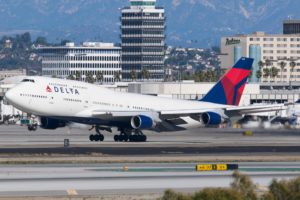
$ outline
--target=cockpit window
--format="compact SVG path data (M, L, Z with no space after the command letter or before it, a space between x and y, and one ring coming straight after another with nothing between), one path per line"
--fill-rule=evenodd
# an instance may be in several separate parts
M32 79L24 79L20 82L34 82L32 83L36 82Z

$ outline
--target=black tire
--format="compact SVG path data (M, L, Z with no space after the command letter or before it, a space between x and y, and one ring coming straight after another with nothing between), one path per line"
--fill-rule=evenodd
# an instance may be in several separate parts
M104 135L101 134L99 135L101 143L103 140L104 142Z
M124 142L128 142L129 138L128 135L123 135L123 140Z
M32 128L33 131L36 131L37 129L37 125L34 125Z
M146 135L142 135L142 142L146 142L147 140L147 136Z
M89 137L90 141L94 141L95 140L94 135L90 135Z
M94 139L96 142L100 141L100 136L101 135L97 134L95 136L94 134Z
M132 135L129 136L129 141L132 142L134 142L134 136Z
M117 142L119 142L119 135L115 135L114 137L114 141Z
M139 136L137 135L133 135L133 142L138 142L139 140Z

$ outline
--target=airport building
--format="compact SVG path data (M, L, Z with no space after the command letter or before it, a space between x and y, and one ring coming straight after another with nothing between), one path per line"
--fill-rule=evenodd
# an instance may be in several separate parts
M19 76L26 76L26 69L16 69L14 70L0 70L0 80L10 77Z
M253 72L251 78L251 82L300 82L300 34L279 34L273 35L262 32L258 32L251 34L230 36L221 38L221 67L226 68L230 67L242 56L251 57L255 59L253 66ZM271 69L273 67L277 68L278 74L264 73L264 68ZM261 77L257 76L257 70L263 72ZM259 66L261 61L266 65Z
M128 92L144 94L148 95L165 97L170 98L191 100L200 99L212 88L215 83L196 83L189 81L178 83L180 82L149 83L128 83ZM295 83L291 85L288 83L250 83L246 85L240 104L241 106L245 106L250 104L271 103L292 103L300 99L300 84Z
M165 72L164 67L165 31L165 16L164 9L160 7L156 7L156 0L130 0L130 7L126 7L122 9L121 18L121 31L122 53L122 81L142 81L146 80L153 81L163 81Z
M101 77L101 80L97 80L98 82L102 82L108 84L113 83L121 80L121 48L116 46L111 43L86 42L79 46L75 46L74 43L67 43L66 46L50 47L38 47L41 57L42 55L42 72L43 76L55 77L62 78L66 78L71 75L75 78L80 80L85 81L88 74L94 76L92 77L96 80L99 73L98 77Z

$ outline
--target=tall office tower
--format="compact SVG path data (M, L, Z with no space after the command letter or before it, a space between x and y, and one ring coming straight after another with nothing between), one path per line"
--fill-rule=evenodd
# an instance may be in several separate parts
M300 20L285 20L283 23L283 34L300 34Z
M130 0L131 6L122 9L121 24L122 57L122 81L142 81L146 80L155 81L163 81L164 77L164 64L165 32L165 16L163 8L155 6L157 0Z

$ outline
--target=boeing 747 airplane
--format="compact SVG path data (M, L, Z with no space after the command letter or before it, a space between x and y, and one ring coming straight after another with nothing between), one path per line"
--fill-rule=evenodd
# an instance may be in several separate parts
M244 114L277 110L281 109L282 104L274 105L238 106L244 89L252 67L253 59L243 57L235 64L207 94L204 98L198 101L192 100L181 100L165 98L136 94L116 92L90 84L82 82L42 77L27 77L19 84L7 92L5 97L8 102L17 108L27 113L30 113L40 117L41 128L48 129L54 129L66 126L70 123L76 123L85 124L95 128L97 134L91 134L89 138L92 141L104 141L104 136L100 132L104 130L110 131L112 127L116 128L120 131L120 135L114 135L115 141L146 141L147 137L143 134L142 130L167 131L172 131L181 130L182 125L187 123L183 118L188 117L193 120L206 125L218 125L233 117L240 116Z

